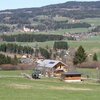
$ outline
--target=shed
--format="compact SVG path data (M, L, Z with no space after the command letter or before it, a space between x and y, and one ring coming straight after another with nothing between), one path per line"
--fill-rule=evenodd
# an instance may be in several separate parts
M63 81L68 82L80 82L81 80L81 73L77 72L64 72L63 74L62 72L61 78Z

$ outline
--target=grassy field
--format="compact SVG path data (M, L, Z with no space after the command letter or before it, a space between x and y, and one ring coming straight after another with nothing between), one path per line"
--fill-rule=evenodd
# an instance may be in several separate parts
M95 36L93 36L88 38L87 41L95 41L100 42L100 34L99 34Z
M95 69L83 68L76 68L76 71L80 72L82 75L82 77L87 78L87 74L89 77L89 78L94 79L98 79L98 76L99 70Z
M92 26L96 26L100 25L100 18L87 18L79 20L82 22L85 22L91 24ZM65 17L60 16L56 16L52 18L54 19L52 20L57 21L64 21L68 20L69 22L73 20L72 19ZM48 17L43 15L42 16L38 16L38 19L44 19L42 20L48 19Z
M92 26L96 26L100 25L100 18L88 18L80 20L83 22L86 22L92 25Z
M30 80L22 77L18 78L10 77L3 77L1 76L8 75L12 76L19 75L20 75L21 72L24 72L22 71L0 71L0 100L99 100L100 98L100 84L96 83L85 82L77 83L66 83L56 78L43 78L36 80ZM26 73L31 73L31 71L26 71Z
M60 29L55 31L51 31L48 33L57 34L61 34L59 35L66 33L64 32L77 33L84 32L88 32L88 28L74 28L70 29Z
M56 21L64 21L69 20L69 18L60 16L57 16L53 17L53 20Z
M43 31L44 32L32 32L34 33L28 32L27 34L50 34L61 35L65 33L65 32L76 33L74 32L78 33L83 32L88 32L89 31L88 28L73 28L71 29L61 29L53 31L49 31L49 29L47 32ZM23 33L21 32L10 32L12 33L7 33L7 35L14 35L21 34L25 34L23 31ZM1 33L0 33L1 36L3 34Z

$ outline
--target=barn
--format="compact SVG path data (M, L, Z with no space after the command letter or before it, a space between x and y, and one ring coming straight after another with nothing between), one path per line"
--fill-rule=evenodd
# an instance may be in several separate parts
M81 80L81 73L77 72L64 72L63 74L62 72L61 79L62 80L66 82L80 82Z
M47 73L45 72L49 73L48 72L54 76L57 77L61 77L61 73L64 72L68 71L68 66L64 63L61 61L53 60L47 59L43 59L45 60L38 60L37 62L36 69L41 70L41 71Z

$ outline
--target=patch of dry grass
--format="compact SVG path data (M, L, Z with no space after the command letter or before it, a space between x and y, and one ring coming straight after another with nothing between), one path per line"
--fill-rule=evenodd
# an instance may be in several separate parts
M19 89L31 89L33 87L31 85L25 84L21 84L11 83L13 84L8 84L7 86L12 88Z
M91 91L93 89L87 88L82 88L70 87L51 87L51 89L58 90L66 90L79 91Z

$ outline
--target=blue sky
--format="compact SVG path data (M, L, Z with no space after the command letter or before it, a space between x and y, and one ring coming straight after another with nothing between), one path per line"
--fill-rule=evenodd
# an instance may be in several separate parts
M52 4L63 3L69 1L100 1L98 0L0 0L0 10L11 9L24 8L35 7L39 7Z

